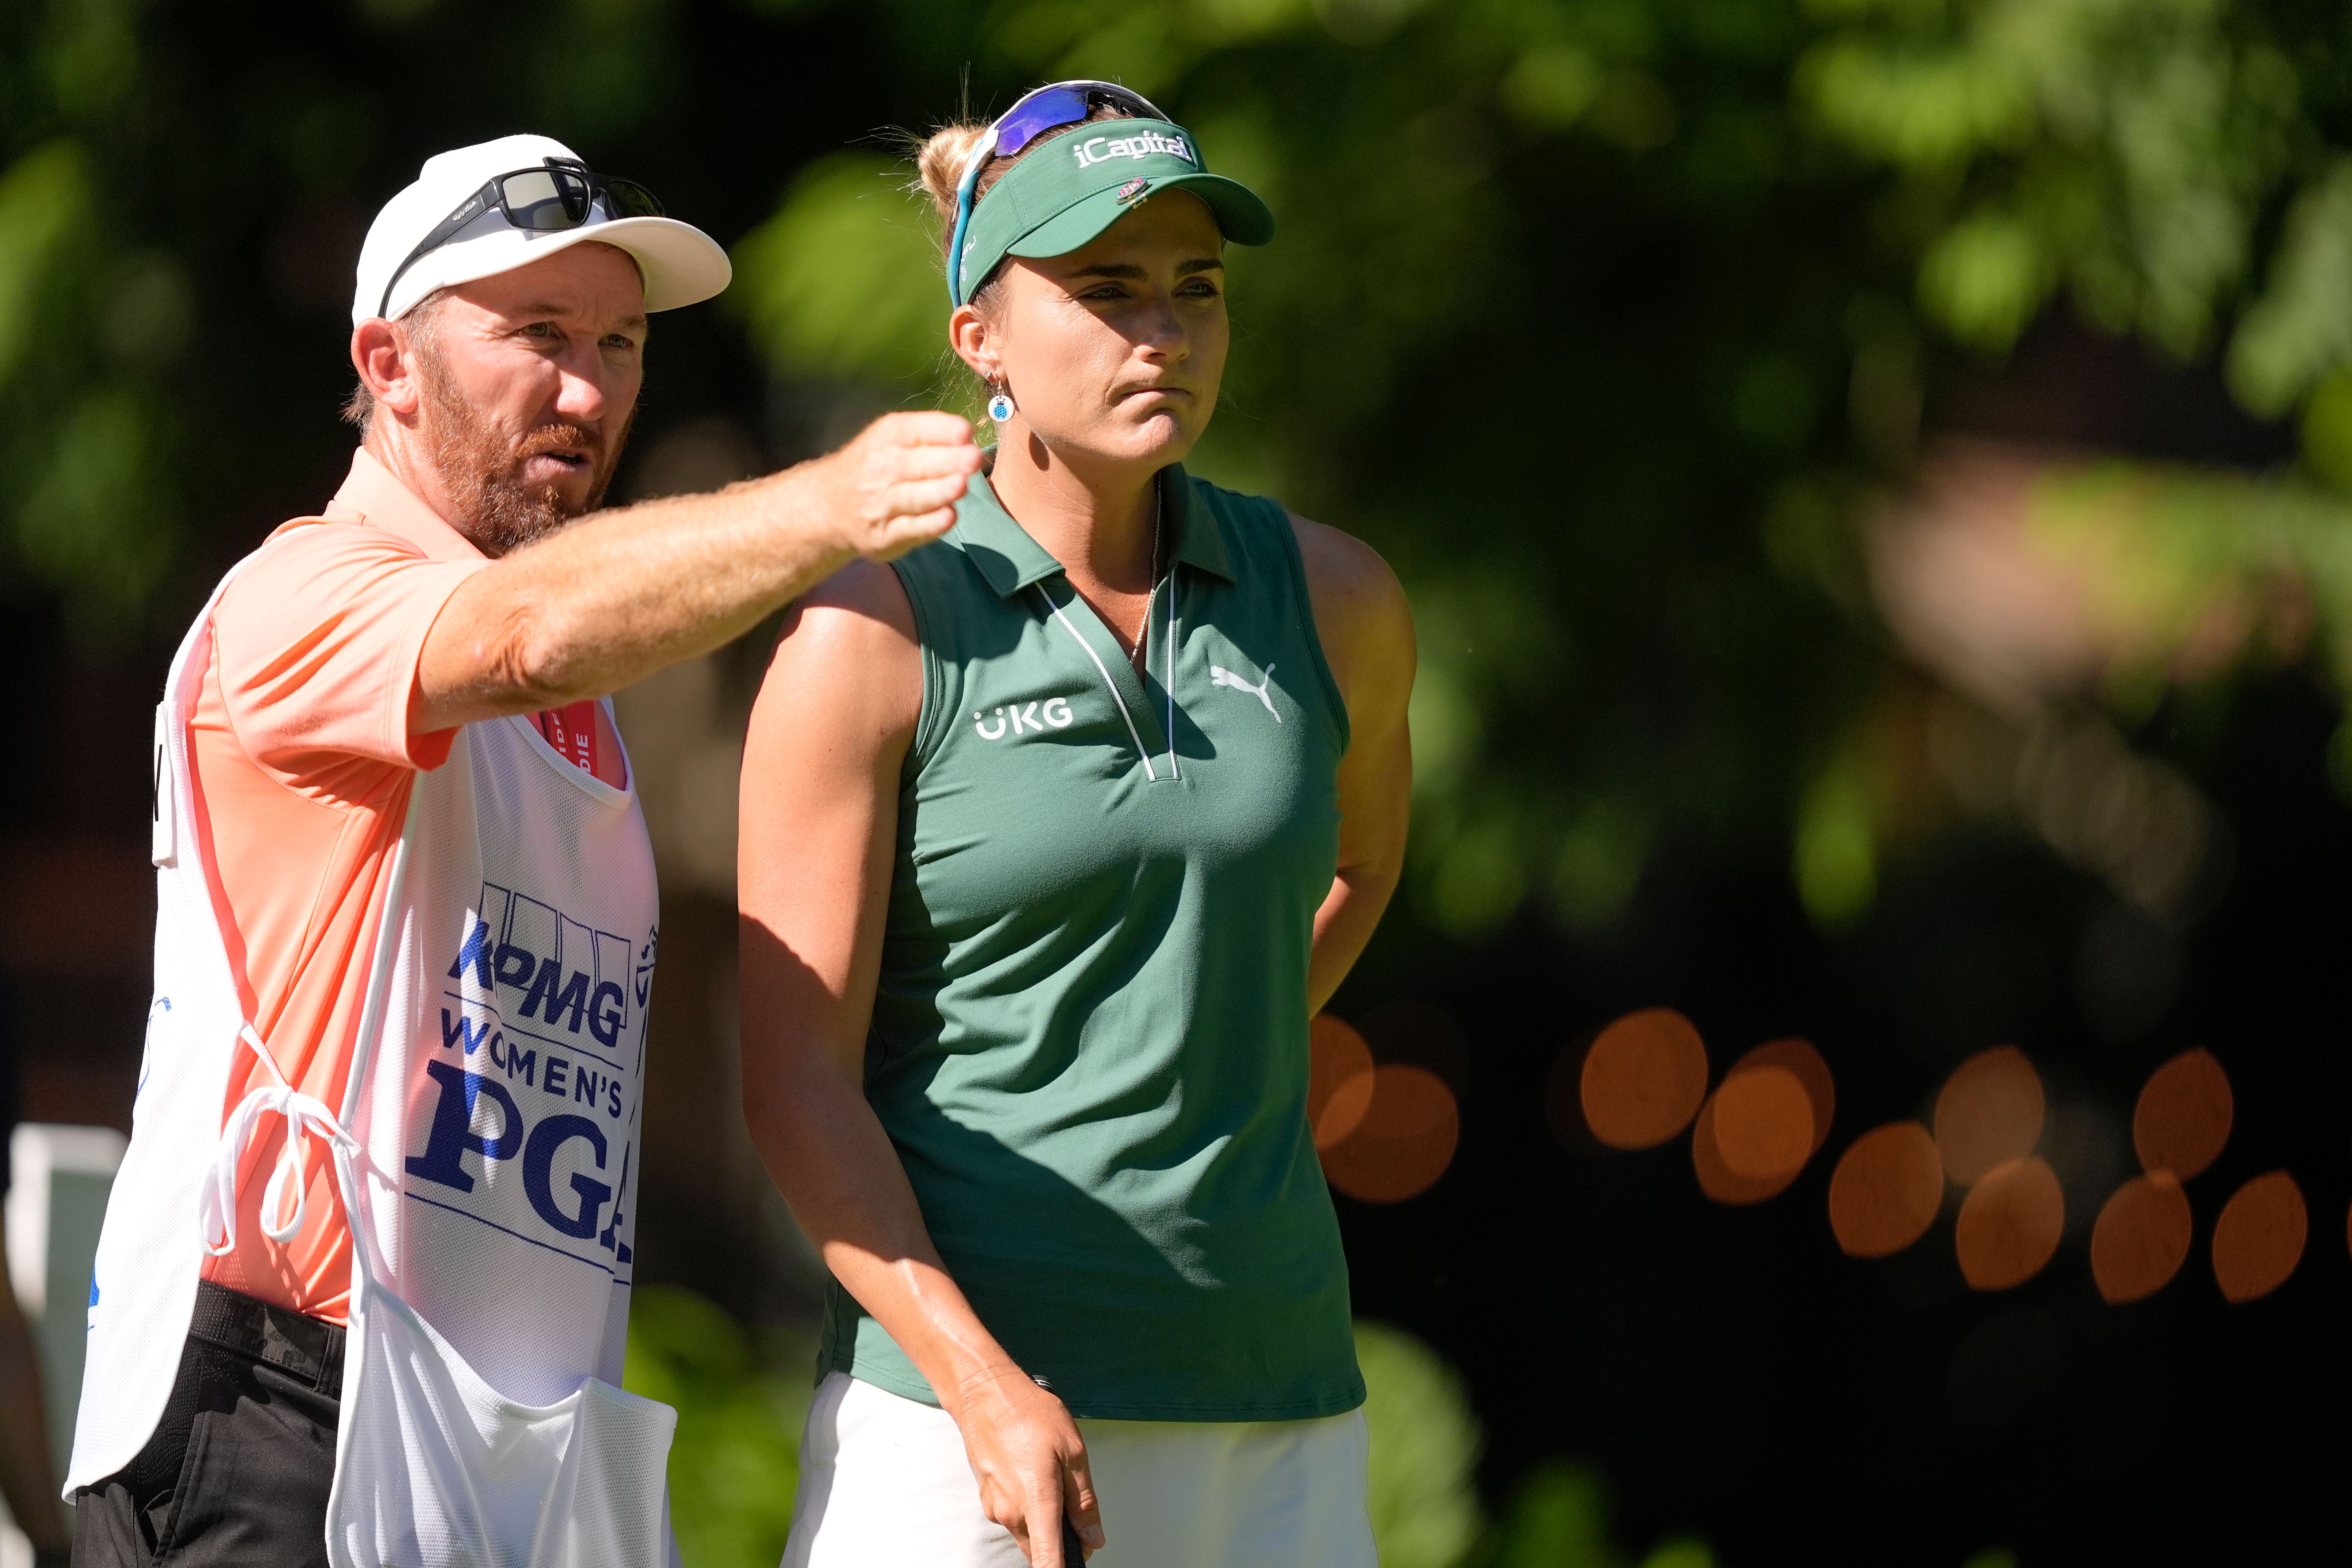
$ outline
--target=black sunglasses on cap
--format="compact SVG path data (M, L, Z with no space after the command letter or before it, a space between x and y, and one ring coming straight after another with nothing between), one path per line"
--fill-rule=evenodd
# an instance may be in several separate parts
M434 227L393 272L380 301L378 315L387 312L392 293L400 278L423 257L446 243L494 207L512 227L529 232L551 233L581 227L595 218L601 195L604 221L624 217L665 216L661 203L647 189L633 181L595 174L581 163L551 159L543 166L515 171L492 178Z

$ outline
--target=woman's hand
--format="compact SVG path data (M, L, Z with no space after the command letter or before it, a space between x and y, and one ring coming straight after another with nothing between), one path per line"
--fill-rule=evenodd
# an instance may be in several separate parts
M1106 1540L1083 1438L1062 1401L1008 1363L975 1373L960 1384L950 1411L962 1435L986 1516L1013 1533L1034 1568L1080 1568L1064 1561L1064 1517L1070 1519L1087 1553L1102 1549Z

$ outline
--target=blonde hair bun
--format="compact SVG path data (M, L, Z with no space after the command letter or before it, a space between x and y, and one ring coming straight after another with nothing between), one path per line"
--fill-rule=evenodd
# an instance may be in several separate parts
M979 122L961 122L943 126L923 141L916 153L917 184L929 198L941 222L951 225L955 216L958 183L974 150L990 128Z
M918 142L910 134L908 140L914 147L915 179L908 189L919 189L929 198L940 224L940 241L943 260L951 245L959 184L975 150L992 127L973 121L946 124ZM974 185L974 200L985 195L1013 163L1042 143L1066 132L1072 127L1060 125L1034 137L1021 153L1009 158L1000 153L992 157ZM1132 118L1126 110L1109 102L1094 104L1085 122ZM986 283L974 295L986 292Z

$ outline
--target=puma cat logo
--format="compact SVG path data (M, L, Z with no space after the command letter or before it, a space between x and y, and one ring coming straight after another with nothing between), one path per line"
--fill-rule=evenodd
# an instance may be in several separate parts
M1212 684L1216 687L1225 687L1252 694L1261 701L1278 724L1283 721L1266 691L1276 667L1269 663L1259 683L1253 685L1234 672L1215 665L1210 667Z

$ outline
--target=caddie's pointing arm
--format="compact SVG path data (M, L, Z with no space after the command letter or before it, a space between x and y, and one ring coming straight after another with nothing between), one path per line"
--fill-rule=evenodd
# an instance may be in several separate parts
M724 645L857 556L886 561L936 538L953 523L952 507L981 462L967 421L945 413L886 415L835 453L709 494L672 498L598 513L497 561L457 588L424 643L409 718L411 733L426 733L480 720L537 710L612 692L661 668Z

